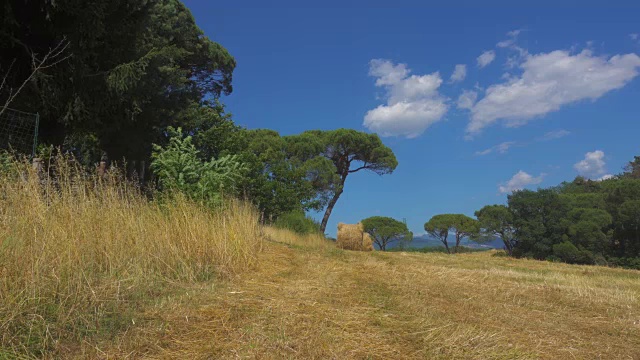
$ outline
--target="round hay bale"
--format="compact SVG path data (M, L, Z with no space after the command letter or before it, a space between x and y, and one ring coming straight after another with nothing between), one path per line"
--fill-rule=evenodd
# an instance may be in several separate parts
M368 234L364 233L364 228L361 223L355 224L338 223L338 231L336 245L337 247L348 250L363 251L370 251L369 248L373 249L371 237Z
M364 233L363 236L362 250L365 251L374 251L373 240L370 234L368 233Z

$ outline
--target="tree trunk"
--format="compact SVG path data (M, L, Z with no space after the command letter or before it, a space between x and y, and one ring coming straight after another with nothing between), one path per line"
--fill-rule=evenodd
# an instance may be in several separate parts
M338 191L337 191L329 202L321 223L320 229L321 233L325 234L326 227L333 208L343 191L343 186L341 185ZM344 179L342 183L344 184Z
M457 233L456 234L456 244L454 249L454 253L458 253L460 241L461 241L461 234Z
M386 251L386 246L387 246L389 242L389 238L382 238L380 249L382 251Z
M451 253L449 248L448 245L447 238L448 240L448 235L449 234L445 235L444 240L442 240L442 241L445 246L447 253L449 254Z
M512 254L512 250L510 246L510 241L508 240L503 240L505 246L505 250L506 250L508 255L511 256Z

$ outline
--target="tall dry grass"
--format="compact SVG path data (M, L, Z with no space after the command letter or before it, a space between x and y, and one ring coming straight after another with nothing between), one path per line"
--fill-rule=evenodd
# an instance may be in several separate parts
M267 227L262 228L266 238L272 241L294 246L319 249L335 249L335 243L325 238L326 237L319 233L303 234L305 235L298 234L288 229L285 229L267 226Z
M27 163L15 162L0 175L0 357L21 354L38 357L62 352L64 345L78 343L85 336L111 334L132 325L125 313L176 283L193 282L238 273L255 265L262 241L257 212L248 204L237 201L227 201L221 210L211 211L180 197L160 203L151 201L134 186L113 172L104 177L89 175L69 159L59 158L51 166L53 174L39 174Z

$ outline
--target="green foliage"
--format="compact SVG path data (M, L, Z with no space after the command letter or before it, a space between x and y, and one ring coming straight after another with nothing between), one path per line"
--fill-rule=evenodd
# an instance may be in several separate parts
M298 162L306 162L311 161L316 166L309 166L305 167L308 176L313 182L319 199L328 201L321 225L321 231L324 231L332 211L344 189L344 185L349 174L364 170L371 171L379 175L391 174L399 164L392 150L383 144L377 134L369 134L351 129L338 129L330 131L312 130L287 139L290 158Z
M374 216L361 221L364 227L364 231L370 234L374 242L378 246L380 250L385 251L388 245L394 242L400 242L404 246L412 240L413 234L408 229L406 224L390 217Z
M170 191L177 191L193 199L211 206L218 205L224 195L235 195L236 185L243 177L246 171L246 167L238 161L237 156L230 155L204 162L198 158L198 152L192 142L192 136L184 136L180 128L176 129L169 127L167 131L169 138L169 144L165 147L154 145L151 168L158 178L161 190Z
M184 124L182 127L186 133L193 135L193 142L199 152L199 157L203 160L214 158L229 154L240 154L247 146L243 138L244 130L233 122L230 114L226 112L223 104L217 100L210 102L204 102L200 104L193 104L183 112Z
M290 230L303 235L307 234L316 233L320 232L320 224L312 218L308 216L302 211L292 211L279 216L278 219L273 223L276 227Z
M640 257L606 257L607 265L616 267L620 267L633 269L640 270Z
M497 205L485 207L476 213L484 232L511 239L513 256L560 261L572 263L636 267L636 259L640 259L640 180L633 176L640 158L636 156L626 169L625 173L605 181L594 181L579 177L569 183L564 183L554 188L535 191L525 190L515 192L508 197L508 206Z
M517 252L514 248L514 255L534 258L541 260L552 254L552 246L564 241L566 225L564 217L568 210L555 189L542 189L538 191L523 190L515 192L508 197L509 207L514 217L514 226L517 230Z
M14 155L9 152L5 150L0 150L0 173L7 173L13 170L14 169L13 165L16 159L15 159Z
M87 165L97 162L105 150L111 159L147 160L151 152L151 144L161 142L164 129L169 126L181 126L188 130L193 107L199 107L208 99L215 99L223 93L230 93L235 60L223 47L205 36L184 4L177 0L100 0L34 1L8 0L0 5L3 20L0 24L0 45L3 55L0 59L0 69L7 69L13 64L5 89L16 88L32 71L31 53L41 56L62 41L69 43L63 56L71 56L54 66L44 69L33 78L11 105L16 108L41 113L40 141L57 146L78 147L82 144L91 145L84 140L92 139L91 147L83 147ZM6 93L0 93L0 100L6 97Z
M551 260L558 259L564 262L574 264L593 264L594 262L593 255L589 251L580 249L570 242L566 241L558 244L553 245L553 255L548 258Z
M443 244L447 250L447 252L451 252L448 243L448 236L450 232L454 232L456 245L453 251L455 253L459 251L461 240L465 237L467 237L480 240L480 223L476 220L469 217L463 214L441 214L433 216L424 226L426 232L434 237L438 238Z
M488 205L475 212L475 215L478 219L481 230L481 234L485 238L496 236L500 237L505 245L505 249L508 254L512 254L513 249L516 244L515 231L513 224L513 215L508 207L501 205Z
M222 133L232 140L225 144L208 145L211 141L219 138L219 132L196 137L197 143L206 148L208 153L217 154L210 148L225 149L221 152L238 153L241 159L248 167L248 175L241 185L242 191L262 212L267 219L273 220L284 214L292 211L321 210L326 207L325 216L321 225L321 233L326 226L326 221L344 188L344 183L348 174L362 170L369 170L379 174L391 173L397 164L391 150L382 144L378 136L347 129L328 131L312 130L301 134L281 137L276 131L263 129L255 130L232 129ZM213 128L219 131L220 125Z
M306 163L293 160L287 155L287 141L276 132L271 130L241 130L238 135L238 142L243 149L239 153L240 158L248 167L248 174L241 184L243 194L247 196L261 211L267 220L273 220L285 213L293 211L303 211L311 209L318 209L316 199L317 190L307 176Z

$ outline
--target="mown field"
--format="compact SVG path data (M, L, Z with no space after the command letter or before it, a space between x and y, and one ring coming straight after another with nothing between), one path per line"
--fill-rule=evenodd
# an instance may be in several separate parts
M259 216L250 207L234 201L221 210L211 212L179 199L156 204L121 186L118 181L79 178L72 175L43 190L41 182L25 169L22 178L3 178L0 187L0 358L83 358L216 359L221 358L304 359L640 359L640 271L588 266L580 266L497 257L495 251L467 254L354 252L337 249L332 242L318 236L299 236L287 231L257 227Z
M339 250L316 239L306 246L304 241L282 231L266 230L271 232L258 268L227 282L201 287L179 297L150 306L143 314L156 325L133 329L101 351L116 357L183 358L236 358L433 359L467 358L472 359L636 359L640 357L640 273L633 271L512 259L492 256L493 252L456 255L392 253L358 253Z

